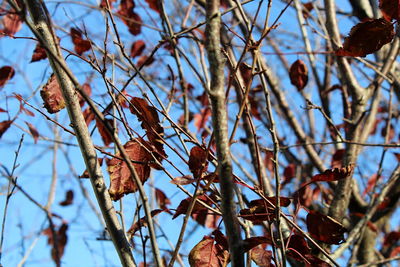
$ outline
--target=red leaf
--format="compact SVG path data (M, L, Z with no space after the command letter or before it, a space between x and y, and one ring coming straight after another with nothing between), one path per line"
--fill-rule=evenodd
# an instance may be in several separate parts
M290 163L284 170L283 175L284 179L283 184L284 185L290 182L296 175L296 165L294 163Z
M161 13L161 9L158 4L158 0L145 0L148 4L150 8L160 14Z
M154 57L151 57L144 55L142 56L141 56L137 62L136 66L139 68L142 68L142 66L149 66L155 61Z
M243 62L239 65L239 69L244 82L245 82L245 86L247 87L248 85L252 80L253 75L252 72L252 67L246 63L244 62Z
M193 177L189 176L180 176L182 177L177 177L170 181L172 184L181 185L185 185L190 184L198 180L199 179L194 179Z
M275 208L263 199L256 199L258 200L253 200L248 204L249 208L240 210L240 215L238 215L244 219L252 221L255 224L259 224L263 222L264 221L272 221L275 217ZM284 197L280 197L281 206L287 207L291 202L289 198ZM268 200L274 204L275 204L275 197L267 197Z
M394 28L392 23L382 18L378 19L370 19L363 22L359 23L352 28L348 37L346 37L344 42L343 47L336 51L336 55L341 56L365 57L367 55L373 53L377 51L384 45L392 41L394 37Z
M34 143L36 144L39 137L39 133L35 127L30 123L29 122L25 122L27 125L31 134L34 139Z
M124 195L129 193L136 192L138 188L136 184L133 180L131 173L125 161L117 158L112 158L108 163L108 171L110 174L110 180L111 182L110 186L109 191L111 198L115 201L120 199ZM131 163L135 169L138 176L141 182L144 183L148 178L150 174L150 167L148 162L153 159L151 155L143 146L145 143L145 141L141 139L135 139L127 142L124 146L126 152L129 156L130 160L135 161ZM115 156L121 157L119 152Z
M267 169L271 172L274 170L274 164L273 160L274 154L272 151L265 151L265 155L264 162Z
M117 13L121 16L120 17L124 23L128 26L129 32L134 35L137 35L141 33L141 26L142 22L141 18L138 14L133 11L135 6L133 0L121 0L120 7L120 8Z
M307 228L311 236L317 240L323 242L327 244L341 244L344 240L344 233L347 231L341 224L330 217L322 214L317 211L310 210L307 216L306 220Z
M47 58L46 50L38 43L37 43L32 55L31 62L34 62L39 61L43 59Z
M272 241L270 237L268 236L256 236L258 237L253 237L247 238L243 240L243 246L244 252L246 252L262 244L272 244Z
M371 192L371 191L375 185L378 178L378 175L377 174L373 174L368 180L367 185L363 193L362 194L364 197L367 193Z
M208 209L198 202L196 202L194 206L192 211L191 216L194 220L200 224L209 228L216 228L217 226L217 221L219 218L219 216L215 214L209 213ZM180 202L172 219L174 219L180 215L182 214L186 214L186 213L188 209L192 198L188 197ZM206 195L202 195L197 198L197 199L209 205L212 205L212 201Z
M17 14L12 10L11 10L4 16L2 21L3 27L3 29L0 29L0 33L3 35L13 36L21 29L23 20L22 20L18 14Z
M58 229L54 229L55 235L56 233L56 238L54 238L53 233L53 231L49 228L45 229L43 232L44 235L48 236L48 244L52 246L51 253L53 261L58 265L60 265L60 262L62 257L64 253L65 247L67 243L68 238L67 235L68 225L67 223L63 223Z
M102 0L99 6L101 7L99 8L107 8L107 1L111 10L112 8L113 1L114 2L116 2L116 0Z
M105 125L104 124L104 123L108 123L108 125L112 126L113 124L113 120L111 119L105 119L105 122L101 121L100 119L96 117L96 125L101 137L103 141L105 146L109 146L113 141L113 139L112 137L107 130Z
M83 174L78 177L80 178L90 178L88 170L86 169L83 173ZM100 167L101 165L102 167L103 163L104 158L99 158L97 159Z
M65 201L64 199L63 201L59 203L59 205L64 206L68 206L72 204L73 204L74 194L75 193L71 190L68 190L66 193L65 197Z
M208 167L208 159L207 161L208 156L208 152L203 148L198 146L195 146L191 149L188 163L190 171L192 172L195 179L201 178L204 172L206 172Z
M354 165L348 165L348 166L341 168L329 169L323 172L322 174L318 174L312 177L311 182L324 181L335 181L347 178L347 177L351 176L352 173L354 169Z
M200 132L200 130L204 129L205 126L208 120L211 115L211 111L210 107L204 107L206 108L202 108L200 113L194 115L194 124L196 127L198 132Z
M158 159L162 161L162 158L166 156L163 146L163 141L162 139L164 134L164 130L160 123L159 117L156 109L152 106L148 105L147 101L144 99L136 97L132 97L131 102L130 111L139 118L137 119L142 122L141 124L142 128L146 131L147 136L151 144L151 145L155 147L158 154Z
M398 0L379 0L379 7L381 11L384 18L388 21L395 20L399 20L400 18L400 13L399 4Z
M254 247L256 248L251 249L250 253L251 259L255 262L257 266L264 267L270 267L274 266L272 263L272 251L266 250L260 246Z
M59 111L65 107L65 102L59 85L55 75L53 74L52 74L45 86L44 86L40 92L42 98L44 102L44 106L50 114L51 113L55 113Z
M7 120L0 122L0 139L5 132L6 132L13 122L12 120Z
M346 150L344 149L339 149L333 154L331 162L331 167L334 168L340 168L342 167L342 163L344 156L346 152Z
M171 202L164 192L161 190L157 188L155 188L155 192L156 200L161 209L165 210L169 209L167 207L167 205L171 204Z
M7 82L9 80L14 77L15 72L13 67L9 66L2 66L4 67L0 68L0 88L2 88Z
M385 236L383 244L384 247L389 247L393 245L399 240L400 240L400 231L393 231L385 235Z
M91 45L90 41L86 40L82 38L82 34L79 29L75 28L71 28L70 31L70 33L74 47L75 52L79 55L81 55L85 52L91 49Z
M141 55L144 50L146 46L143 40L138 40L133 43L131 47L131 51L130 55L133 59L134 58Z
M216 241L213 237L209 236L205 236L190 252L189 256L189 260L190 266L201 267L223 267L227 266L229 258L229 252L220 244L216 243Z
M85 82L82 86L82 89L84 93L88 96L91 96L92 90L90 84L86 83ZM79 95L79 102L81 107L83 107L85 103L85 101L84 97L80 94Z
M310 16L310 12L314 9L314 6L312 2L309 2L302 4L302 14L305 19L306 19Z
M289 73L290 80L292 85L296 86L298 90L299 91L303 90L306 85L307 85L308 79L308 69L304 62L301 60L297 60L291 65Z
M83 114L87 127L95 118L96 117L94 113L92 112L90 107L87 107L83 112Z
M147 227L147 217L145 216L141 218L140 219L140 220L134 223L130 228L127 233L130 238L131 239L136 232L141 228L143 227ZM160 209L156 209L156 210L151 211L151 216L152 218L160 213L164 211L165 210Z

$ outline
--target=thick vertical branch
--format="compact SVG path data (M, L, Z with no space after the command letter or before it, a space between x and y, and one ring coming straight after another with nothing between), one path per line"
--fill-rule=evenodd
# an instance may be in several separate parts
M32 19L32 29L37 37L41 42L43 46L50 50L48 54L50 64L56 76L59 83L65 100L67 104L67 110L77 138L81 152L91 178L91 182L110 235L123 266L136 266L132 255L130 246L127 240L116 215L114 208L104 181L103 175L98 163L96 153L83 116L80 107L76 92L70 78L64 69L57 62L65 63L62 57L54 35L45 11L42 6L40 1L25 1ZM59 55L56 60L53 55Z
M207 19L206 34L207 40L206 45L210 67L211 79L211 83L209 95L212 107L212 118L217 150L218 168L218 172L220 179L220 185L222 197L222 209L223 217L229 244L232 266L244 266L244 257L242 247L242 242L238 220L236 216L234 198L234 187L228 135L228 124L227 113L225 103L224 76L224 62L220 48L220 14L219 12L220 0L208 0L206 6L206 15Z

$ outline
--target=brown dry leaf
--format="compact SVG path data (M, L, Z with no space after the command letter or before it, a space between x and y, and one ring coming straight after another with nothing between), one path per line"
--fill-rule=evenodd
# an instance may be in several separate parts
M45 229L42 233L48 237L48 245L52 245L51 254L53 261L58 265L60 265L61 259L64 253L65 247L67 243L68 239L67 232L68 228L68 224L64 222L58 229L54 229L55 235L56 233L57 238L55 239L53 235L53 231L49 228ZM55 243L54 240L58 240Z
M210 236L206 236L190 251L189 258L189 262L191 267L223 267L227 266L229 259L229 254L228 250L221 245L216 239Z
M157 188L155 188L155 192L156 200L161 209L165 210L169 209L167 207L167 205L171 204L171 202L170 200L163 191Z
M125 161L118 158L112 158L108 163L108 171L110 174L110 178L111 182L110 186L109 191L111 197L114 201L118 200L126 194L136 192L138 188L136 184L133 180L131 173ZM150 172L150 167L148 162L152 160L152 156L143 145L146 143L143 139L135 139L127 142L124 146L126 152L129 156L132 161L141 162L139 163L132 163L141 182L143 183L149 178ZM120 153L116 153L116 157L121 157Z
M42 98L44 102L44 106L47 110L48 112L52 114L57 112L64 108L66 105L59 85L55 75L53 74L52 74L45 86L44 86L40 92Z
M317 240L323 242L327 244L341 244L344 240L344 233L347 231L341 224L330 217L322 214L317 211L310 210L307 216L306 220L307 228L311 236Z
M5 132L6 132L13 122L12 120L7 120L0 122L0 139Z
M133 224L132 225L127 232L129 239L131 239L136 232L141 228L143 227L147 227L147 217L145 216L141 218L139 220ZM152 218L165 210L161 209L157 209L152 211L151 212L151 216Z
M299 91L303 90L306 85L307 85L308 79L308 69L304 62L301 60L297 60L291 65L289 73L290 80L292 85L296 86L298 90Z
M310 13L314 8L313 2L308 2L303 4L302 5L302 14L305 19L307 19L310 15Z
M131 47L131 51L130 55L133 59L134 58L141 55L144 50L146 46L143 40L138 40L133 43Z
M108 125L112 126L113 124L113 120L111 119L105 119L105 122L101 121L100 119L96 117L95 119L96 121L96 125L102 139L105 146L109 146L113 141L113 139L109 132L108 132L104 123L108 123Z
M200 113L194 115L194 124L196 127L198 132L199 132L204 129L205 126L208 121L210 116L211 116L211 108L209 107L204 107L206 108L202 108Z
M24 123L26 123L31 134L34 140L35 145L36 144L38 140L39 136L39 132L37 130L31 123L27 122Z
M311 182L324 181L335 181L347 178L347 177L351 176L352 173L354 169L354 165L348 165L348 166L341 168L329 169L325 171L321 174L318 174L312 177Z
M0 88L2 88L7 82L9 80L14 77L15 72L13 67L9 66L2 66L4 67L0 68Z
M217 223L220 217L219 215L215 214L214 214L201 204L197 201L192 210L191 217L197 222L201 225L214 229L217 227ZM180 202L172 219L174 219L178 216L182 214L186 214L186 213L188 209L192 198L188 197ZM202 195L197 198L197 199L211 206L213 204L211 200L206 195Z
M164 130L160 123L159 117L157 111L154 107L149 105L145 99L140 98L136 97L132 97L131 102L130 111L139 118L137 119L142 122L141 124L142 128L146 131L147 136L152 146L155 147L156 151L159 155L156 155L157 159L161 161L163 157L167 157L166 156L163 146L163 141L162 139L164 134Z
M89 40L86 40L82 38L82 34L80 30L76 28L71 28L70 31L70 33L74 47L75 52L79 55L81 55L85 52L90 50L91 48L91 44Z
M256 248L251 249L250 253L251 259L255 262L257 266L264 267L271 267L273 266L271 261L272 259L272 251L266 250L260 246L254 247Z
M21 29L23 21L18 14L17 14L12 10L11 10L3 17L2 21L3 27L4 28L0 29L0 37L3 35L9 36L13 36Z
M47 58L46 50L38 43L37 44L33 52L32 57L30 62L36 62L41 60Z
M161 9L158 4L158 0L145 0L148 4L150 8L160 14L161 13Z
M107 1L111 10L113 7L113 2L116 2L116 0L102 0L99 6L101 7L99 8L107 8Z
M128 26L129 32L134 35L137 35L141 33L141 26L142 22L141 18L138 14L134 12L135 4L133 0L121 0L120 6L118 12L117 12L120 17L124 23Z
M66 193L65 197L65 201L64 199L63 201L59 203L59 205L64 206L68 206L72 204L73 204L74 194L75 193L71 190L68 190Z
M252 221L255 224L259 224L265 221L272 221L275 217L275 208L263 199L252 200L249 204L249 208L240 210L239 215L241 218ZM280 203L281 207L285 207L289 206L291 202L290 198L284 197L280 197ZM275 205L275 197L267 197L267 199Z
M384 18L388 21L395 20L399 20L400 18L400 14L399 1L395 0L379 0L379 7L381 11Z
M85 83L82 85L82 89L85 94L90 97L92 92L92 91L91 87L89 83ZM80 94L78 95L79 99L79 102L81 107L83 107L85 103L85 101L84 97Z
M336 51L336 55L342 56L364 57L367 55L373 53L377 51L384 45L392 41L395 35L394 28L392 23L382 18L378 19L370 19L363 22L359 23L352 28L350 32L348 37L345 38L344 42L343 47Z
M175 177L173 180L169 181L173 184L180 185L187 185L197 181L199 179L194 179L194 178L188 175L184 176L178 177Z
M192 172L195 179L201 178L203 174L207 171L208 165L208 153L204 148L197 146L195 146L191 149L188 163L190 171Z

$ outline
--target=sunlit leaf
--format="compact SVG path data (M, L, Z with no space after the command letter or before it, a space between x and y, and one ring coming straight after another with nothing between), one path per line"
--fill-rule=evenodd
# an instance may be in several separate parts
M189 256L189 262L191 267L223 267L227 266L229 258L229 252L220 244L216 240L216 239L210 236L204 236L204 238L190 251Z
M3 35L13 36L21 29L23 20L21 19L19 15L14 12L16 11L11 10L3 17L2 22L3 27L4 28L0 29L0 37Z
M348 165L348 166L341 168L329 169L325 171L321 174L314 175L311 180L311 182L324 181L335 181L347 178L347 177L351 176L352 173L354 169L354 165Z
M55 113L59 111L65 107L66 105L59 85L55 75L53 74L52 74L45 86L44 86L40 92L42 98L44 102L44 107L46 108L49 113Z
M35 127L35 126L28 122L24 122L26 123L31 134L34 139L34 143L36 144L38 140L39 136L39 132L38 131Z
M167 205L171 204L171 202L170 200L163 191L157 188L155 188L155 192L156 200L160 208L164 210L168 210Z
M130 238L132 238L135 233L143 227L147 227L147 217L145 216L141 218L130 227L127 233ZM152 218L165 210L162 209L157 209L150 212Z
M96 125L101 137L103 141L105 146L109 146L113 141L113 139L111 135L107 130L105 125L103 124L107 123L110 126L114 125L113 124L113 120L111 119L105 119L105 121L101 121L100 119L96 117Z
M126 162L118 158L112 158L108 163L108 171L110 174L111 185L110 186L109 191L111 198L115 201L120 199L124 195L130 193L135 192L139 189L134 181L131 173ZM145 141L141 139L135 139L127 142L124 146L126 152L129 156L131 161L135 161L131 163L135 169L139 179L143 184L149 177L150 173L150 167L148 162L152 160L152 156L146 149L143 145ZM121 157L120 153L116 153L116 157Z

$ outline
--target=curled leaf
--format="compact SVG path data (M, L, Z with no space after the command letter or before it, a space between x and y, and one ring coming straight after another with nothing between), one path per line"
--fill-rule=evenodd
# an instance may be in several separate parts
M223 267L227 266L229 259L229 253L227 249L214 238L210 236L204 236L204 238L190 251L189 256L189 262L191 267Z
M110 175L111 184L109 190L111 198L115 201L120 199L124 195L130 193L135 192L139 189L136 184L133 180L132 175L129 169L127 163L123 160L116 157L121 157L120 153L117 153L115 158L112 158L108 163L108 171ZM135 169L138 176L141 182L144 183L148 178L150 174L150 170L149 161L152 160L152 156L143 145L145 144L145 141L141 139L135 139L127 142L124 146L126 152L129 156L130 160L133 160L132 164Z
M31 134L34 140L35 145L36 144L39 137L39 133L35 127L30 123L28 122L24 122L26 123Z
M55 75L53 74L52 74L45 86L44 86L40 92L42 98L44 102L44 106L50 114L51 113L55 113L59 111L64 108L66 104L62 95L62 93L59 85Z
M41 60L47 58L46 50L38 43L37 43L32 55L31 62L36 62Z
M336 55L341 56L365 57L367 55L373 53L377 51L384 45L392 41L395 35L394 28L392 23L382 18L378 19L370 19L363 22L359 23L352 28L350 32L348 37L346 37L344 42L343 47L336 51Z
M332 218L328 216L322 214L317 211L310 210L307 216L306 220L307 228L311 236L317 240L323 242L327 244L341 244L344 240L344 234L347 230L338 222Z
M0 33L3 35L13 36L21 29L23 20L20 17L14 10L11 10L4 16L2 20L3 27L4 28L0 29Z
M306 85L307 85L308 79L308 69L304 62L301 60L297 60L291 65L289 73L290 80L292 85L296 86L298 90L299 91L303 90Z
M59 205L64 206L68 206L72 204L73 204L74 194L75 193L71 190L68 190L66 193L65 197L65 201L64 199L63 201L59 203Z
M13 122L12 120L7 120L0 122L0 139L5 132L6 132Z
M7 82L9 80L14 77L15 72L13 67L9 66L4 66L0 68L0 88L4 86Z
M91 49L91 45L90 41L86 40L82 38L82 34L80 30L76 28L71 28L70 31L70 33L74 47L75 52L79 55L81 55L85 52Z
M147 217L145 216L141 218L131 226L127 233L130 238L132 238L135 233L141 228L143 227L147 227ZM156 210L151 211L151 216L152 218L160 213L164 211L165 210L160 209L156 209Z
M130 55L133 59L134 58L141 55L144 50L146 46L143 40L138 40L133 43L131 47L131 51Z

